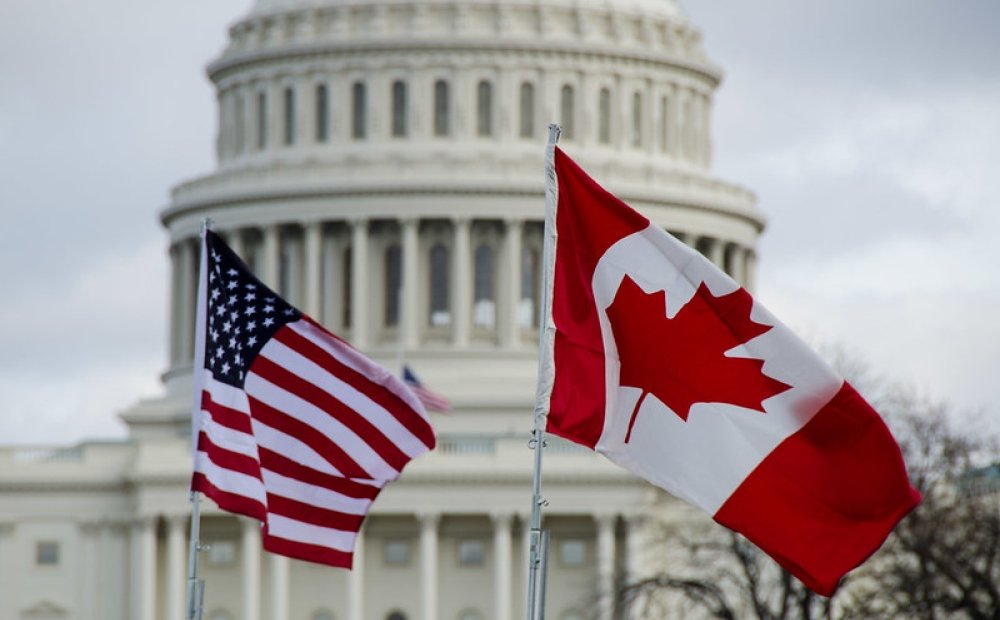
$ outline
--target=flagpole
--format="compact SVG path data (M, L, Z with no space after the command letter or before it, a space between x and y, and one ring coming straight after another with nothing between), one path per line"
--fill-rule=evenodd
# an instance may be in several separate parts
M201 620L202 616L205 582L198 578L198 554L203 548L200 542L200 492L192 490L190 494L190 501L192 505L189 548L187 604L187 620ZM201 223L200 236L201 246L195 329L195 341L192 371L193 380L198 368L204 366L204 334L207 273L206 236L212 222L210 218L204 218ZM200 394L194 394L192 409L192 457L197 454L198 446L199 426ZM198 385L198 381L193 381L193 385Z
M549 356L551 349L549 345L554 332L549 305L551 301L552 265L554 260L555 216L558 194L554 162L555 147L561 131L559 124L550 124L548 140L545 153L545 230L543 246L543 282L539 312L539 375L533 419L531 446L534 451L534 466L533 470L527 613L527 620L542 620L544 616L544 585L547 548L541 526L541 511L545 502L541 494L541 472L545 422L548 411L548 402L552 384L552 361Z

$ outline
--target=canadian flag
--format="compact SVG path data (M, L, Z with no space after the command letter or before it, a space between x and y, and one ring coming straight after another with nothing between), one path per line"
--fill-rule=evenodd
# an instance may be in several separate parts
M843 576L877 550L897 522L918 504L921 497L908 481L900 450L881 418L857 392L742 288L714 265L603 189L558 148L554 161L558 190L545 342L542 353L540 401L548 403L547 431L592 448L648 481L703 509L719 523L745 535L814 591L829 597Z

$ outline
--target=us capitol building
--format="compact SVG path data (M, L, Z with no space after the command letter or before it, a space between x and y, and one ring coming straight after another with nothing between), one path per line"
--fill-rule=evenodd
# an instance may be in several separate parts
M440 445L417 460L379 497L365 526L351 572L282 558L261 551L258 523L219 512L209 500L203 501L202 538L211 548L201 554L206 620L510 620L524 617L532 452L527 448L535 389L543 204L543 154L548 122L562 123L561 146L603 185L752 288L756 241L765 223L750 192L711 175L710 115L721 72L704 56L698 31L674 0L259 0L230 28L228 46L207 68L218 97L217 169L176 186L161 217L168 236L171 277L169 355L162 396L140 402L123 413L130 437L63 448L0 447L0 619L180 620L185 614L189 511L191 374L200 223L205 216L259 275L296 305L391 369L404 359L425 383L453 401L453 413L432 415ZM646 571L663 551L646 544L646 526L677 503L591 452L552 438L544 454L545 527L551 531L547 617L555 620L614 619L613 591L620 580Z

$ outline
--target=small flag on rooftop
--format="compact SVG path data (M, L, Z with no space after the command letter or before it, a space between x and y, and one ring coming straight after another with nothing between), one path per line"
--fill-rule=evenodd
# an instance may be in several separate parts
M412 370L408 365L403 365L403 380L423 404L426 409L446 413L450 412L452 407L448 398L426 387L416 376Z

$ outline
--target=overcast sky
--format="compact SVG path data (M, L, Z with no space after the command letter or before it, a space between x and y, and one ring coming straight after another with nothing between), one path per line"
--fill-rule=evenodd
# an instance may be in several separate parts
M777 315L811 342L844 348L882 376L967 413L978 412L1000 429L1000 272L1000 4L994 0L843 0L836 2L687 0L683 6L703 31L705 48L727 75L716 96L713 121L715 172L754 190L770 224L760 243L759 298ZM223 49L227 25L248 8L250 1L6 0L0 3L0 340L0 443L70 442L125 434L116 414L140 398L157 395L166 355L166 241L157 219L174 183L212 170L216 109L203 66Z

